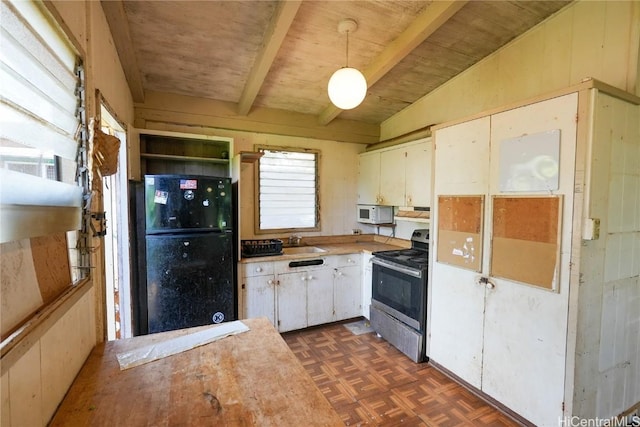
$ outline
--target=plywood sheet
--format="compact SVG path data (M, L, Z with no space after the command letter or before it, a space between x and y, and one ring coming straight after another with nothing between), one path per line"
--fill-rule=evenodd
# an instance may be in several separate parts
M438 226L437 261L476 271L481 271L482 249L482 232L484 201L484 196L438 196Z
M43 302L36 276L36 272L31 254L31 246L29 238L19 241L3 243L0 247L0 331L1 337L6 337L27 318L42 306Z
M32 238L31 241L31 250L37 279L44 304L51 302L67 288L71 285L71 276L66 233L57 233L57 234Z
M491 275L537 286L547 289L554 289L558 269L560 236L561 205L562 196L540 197L501 197L495 196L493 200L493 225L491 263Z

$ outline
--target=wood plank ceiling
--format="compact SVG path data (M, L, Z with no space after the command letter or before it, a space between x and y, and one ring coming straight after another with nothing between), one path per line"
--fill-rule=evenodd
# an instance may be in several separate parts
M337 117L374 124L380 123L564 7L569 1L422 1L410 0L324 1L119 1L103 0L102 4L135 101L143 104L145 90L206 98L237 104L238 115L247 115L255 106L315 115L320 124L327 124ZM369 88L364 102L353 110L343 111L331 105L327 94L327 83L332 73L346 63L346 37L337 31L338 22L345 18L356 19L359 27L349 38L348 64L364 72Z

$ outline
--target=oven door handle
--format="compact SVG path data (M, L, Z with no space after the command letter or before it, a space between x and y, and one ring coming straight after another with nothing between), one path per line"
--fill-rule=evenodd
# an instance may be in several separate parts
M410 275L417 278L421 278L423 273L419 270L417 270L406 267L377 258L375 256L372 258L372 262L386 268L399 272Z

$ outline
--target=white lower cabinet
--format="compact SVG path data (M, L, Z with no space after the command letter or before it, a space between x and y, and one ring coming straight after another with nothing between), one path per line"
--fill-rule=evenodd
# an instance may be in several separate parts
M325 256L323 265L308 267L289 267L289 261L245 263L241 264L240 302L240 318L267 317L280 332L284 332L360 316L362 312L362 285L361 254Z
M246 277L244 281L244 286L242 290L244 303L244 309L241 313L242 318L266 317L275 325L276 318L275 305L275 276L273 275L250 277Z
M307 284L309 273L304 271L291 273L279 274L278 277L276 297L277 305L277 329L282 332L304 328L308 326L307 317L307 309L306 305L308 294L308 286Z
M267 317L275 326L276 318L275 291L276 281L273 269L273 263L269 262L257 262L255 263L242 264L240 269L242 280L239 291L239 318L246 318Z
M308 326L312 326L332 322L334 319L334 304L333 300L334 296L332 271L330 267L320 271L315 271L307 280L307 300L306 298L307 320Z
M348 255L340 255L332 257L334 267L333 294L334 316L335 321L357 317L362 314L362 291L361 254L350 254Z

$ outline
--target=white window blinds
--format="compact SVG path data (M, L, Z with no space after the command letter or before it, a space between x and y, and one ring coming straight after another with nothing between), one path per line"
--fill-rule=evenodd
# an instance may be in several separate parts
M318 195L317 168L318 156L316 152L279 151L271 149L262 149L264 154L259 161L259 230L315 229L318 225Z
M45 234L80 229L82 213L82 189L77 183L77 164L82 108L79 93L81 83L76 70L78 58L72 46L37 3L25 1L7 2L3 0L0 4L0 81L0 194L1 216L0 241L4 242Z

